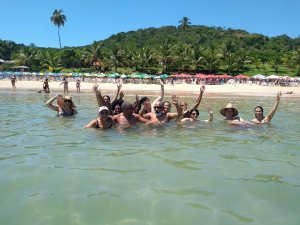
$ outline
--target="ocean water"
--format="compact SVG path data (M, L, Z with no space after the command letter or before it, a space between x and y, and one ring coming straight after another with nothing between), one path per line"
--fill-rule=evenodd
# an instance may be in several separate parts
M114 129L104 131L93 129L83 129L84 124L97 117L97 106L93 93L71 93L80 113L72 118L57 118L54 112L43 105L50 95L18 90L0 90L0 218L0 225L36 225L64 225L73 224L92 225L96 224L115 225L131 224L144 225L178 225L221 224L300 225L300 122L299 118L300 106L298 98L282 98L271 125L250 127L230 126L223 121L219 111L227 102L231 102L238 107L242 118L250 121L253 117L253 107L258 104L263 106L266 112L274 105L275 97L264 97L204 96L200 108L200 119L208 119L207 107L212 106L214 113L214 122L210 124L201 123L180 125L172 123L162 128L150 128L143 125L137 128L121 131ZM180 98L188 101L190 106L195 100L195 96L185 96ZM132 101L134 97L129 95L124 98Z

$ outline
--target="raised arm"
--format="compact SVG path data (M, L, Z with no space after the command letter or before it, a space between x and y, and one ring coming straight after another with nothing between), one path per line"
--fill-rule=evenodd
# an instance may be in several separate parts
M212 122L213 120L213 112L211 107L208 107L209 119L208 120L204 120L204 122Z
M121 81L117 86L117 92L115 97L114 100L118 99L118 98L122 85Z
M53 110L58 112L59 111L59 107L52 104L54 100L55 100L59 97L62 97L62 95L58 94L48 100L45 104L47 107Z
M265 122L271 123L270 122L274 115L278 107L280 99L282 94L280 90L277 94L276 99L276 101L273 107L267 116L264 118Z
M203 94L205 90L205 86L203 84L200 89L200 92L197 100L195 104L191 109L192 110L193 109L197 109L199 106L201 102Z
M95 92L96 99L98 104L98 107L105 105L104 102L101 92L100 88L99 90L98 88L98 84L94 84L93 88L93 92Z
M172 119L177 118L176 121L181 120L183 116L182 110L178 103L178 97L176 95L172 95L172 102L175 106L177 111L177 113L173 114L175 113L170 113L169 115L171 120Z
M161 101L162 103L164 96L164 84L162 80L160 78L159 80L161 89L160 94L160 95L157 99L156 98L152 104L152 108L151 106L152 111L154 111L154 108L153 108L155 104L157 101Z

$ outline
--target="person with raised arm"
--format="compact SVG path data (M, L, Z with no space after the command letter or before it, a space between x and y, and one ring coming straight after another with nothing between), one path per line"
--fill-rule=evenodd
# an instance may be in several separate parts
M171 120L171 119L180 118L182 117L182 111L178 103L178 99L176 95L173 95L172 98L172 102L175 106L177 110L177 113L165 113L163 107L163 105L161 101L156 101L153 107L154 108L153 112L150 112L142 116L145 118L150 120L152 125L163 125Z
M199 115L199 113L198 109L192 109L191 111L190 118L185 118L181 119L181 122L194 122L198 121L205 122L212 122L213 120L213 112L210 106L208 109L209 116L208 120L200 120L198 119Z
M200 87L200 91L197 99L194 106L190 109L188 109L188 106L186 102L181 102L180 104L181 109L182 107L183 114L183 118L190 118L191 111L198 108L201 102L203 94L205 90L205 85L203 85Z
M102 94L100 88L97 87L100 85L96 84L93 87L93 91L95 92L96 98L98 105L98 107L104 106L108 107L109 110L111 115L113 114L112 111L110 99L111 98L107 95L102 96ZM119 83L117 86L117 92L114 101L118 98L122 85L122 83Z
M281 91L277 92L276 101L273 107L269 113L265 117L263 114L263 108L261 106L257 106L254 108L255 118L253 119L252 120L253 123L260 124L270 124L271 120L273 117L278 107L280 99L282 95Z
M152 112L154 111L154 107L155 103L159 101L162 102L164 97L164 84L162 80L160 78L159 80L161 89L160 92L160 96L158 96L158 98L154 100L152 104L151 103L149 98L144 96L139 101L139 105L137 110L140 115L142 116L150 112ZM139 109L143 108L142 109L142 110Z
M56 95L48 100L45 104L47 107L57 112L58 116L62 116L63 117L68 116L72 116L78 113L76 110L76 107L72 100L72 97L70 96L63 96L59 94ZM53 103L56 99L57 101L57 105L53 105Z
M64 92L64 94L68 94L68 82L66 78L67 77L63 77L63 82L59 84L59 86L63 84Z

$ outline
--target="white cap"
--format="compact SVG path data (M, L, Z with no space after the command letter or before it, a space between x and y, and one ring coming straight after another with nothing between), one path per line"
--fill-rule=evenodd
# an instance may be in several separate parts
M99 106L99 113L103 110L107 110L109 113L109 109L105 106L101 106L100 108Z

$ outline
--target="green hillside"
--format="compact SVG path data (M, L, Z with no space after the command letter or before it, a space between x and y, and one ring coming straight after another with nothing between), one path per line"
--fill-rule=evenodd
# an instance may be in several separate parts
M71 71L82 72L86 71L131 73L135 72L156 74L163 73L220 73L236 74L243 73L249 75L260 73L265 74L274 74L295 76L299 75L300 65L300 37L294 39L284 35L273 37L269 37L259 34L251 34L243 30L226 29L219 27L213 27L190 25L183 27L167 26L159 28L149 28L115 34L105 40L95 42L88 46L72 47L65 47L61 49L49 48L42 48L34 46L26 46L9 41L0 41L0 58L6 60L16 60L17 64L28 66L35 71L46 71L52 68L56 71Z

